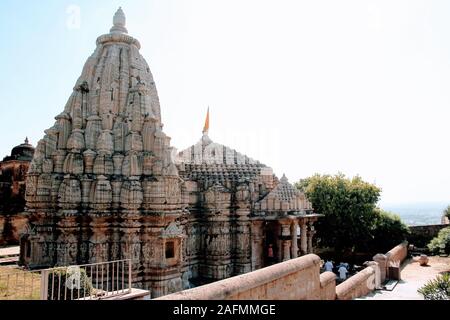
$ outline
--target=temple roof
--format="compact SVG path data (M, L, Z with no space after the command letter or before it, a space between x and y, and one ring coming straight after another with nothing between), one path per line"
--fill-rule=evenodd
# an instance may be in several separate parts
M208 134L210 126L210 113L208 109L202 133L202 138L195 144L178 153L175 162L180 166L180 175L186 179L198 181L204 181L226 185L230 183L237 183L253 181L260 175L273 176L273 172L271 168L227 146L212 141Z
M207 134L204 134L201 139L197 143L178 153L177 162L189 164L207 164L230 165L239 165L250 164L265 167L265 165L227 146L212 141Z
M255 160L229 147L212 141L209 136L210 120L210 110L208 106L204 127L202 131L202 138L194 145L178 153L176 161L177 163L181 163L198 165L205 164L209 165L213 164L218 165L235 165L239 166L244 165L255 165L263 167L267 167L266 166Z
M25 161L31 161L34 153L35 149L31 144L30 145L27 137L24 142L24 143L21 144L16 146L12 149L11 154L10 156L6 156L3 160L4 161L18 160Z
M283 211L307 213L312 213L312 208L311 203L307 199L304 193L297 189L290 183L285 175L283 175L278 184L265 196L257 203L257 208L263 211Z
M300 195L302 195L302 192L297 189L291 184L289 182L286 176L283 173L283 177L280 180L278 184L270 193L265 196L271 198L276 198L283 201L290 201L294 199Z
M182 166L180 174L183 178L198 181L207 181L227 185L227 183L238 183L246 181L252 181L261 175L267 175L272 176L273 172L271 168L227 146L212 141L206 133L205 133L199 142L192 146L180 152L175 162Z

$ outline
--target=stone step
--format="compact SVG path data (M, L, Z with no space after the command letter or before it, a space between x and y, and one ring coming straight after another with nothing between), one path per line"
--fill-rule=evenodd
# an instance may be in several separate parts
M400 281L396 280L390 280L386 282L383 287L383 290L390 291L392 291L398 283Z

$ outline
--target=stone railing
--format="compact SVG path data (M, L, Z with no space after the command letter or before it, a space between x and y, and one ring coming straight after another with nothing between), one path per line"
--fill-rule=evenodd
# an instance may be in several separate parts
M349 300L364 296L371 292L380 286L380 272L379 268L378 263L374 262L370 262L368 267L348 279L336 287L336 300Z
M407 257L408 249L408 242L405 241L392 249L388 252L386 254L388 262L390 262L399 263L401 264L405 259ZM388 264L389 267L389 263Z
M320 275L320 287L321 287L319 300L335 300L336 298L336 275L332 272L325 272L321 274Z
M391 265L395 265L400 266L407 256L408 250L408 243L405 241L395 247L385 254L378 254L373 257L374 261L368 262L368 267L348 279L336 287L336 299L341 300L349 300L364 296L376 289L381 287L381 284L385 281L388 274L388 270Z
M320 258L316 255L310 254L304 256L241 275L191 289L172 294L158 298L157 300L281 300L335 300L335 275L329 271L320 275Z
M383 283L388 276L388 270L391 265L396 265L400 266L407 256L408 252L408 242L406 241L395 247L385 254L378 254L373 257L373 260L379 264L380 271L380 275L381 283Z

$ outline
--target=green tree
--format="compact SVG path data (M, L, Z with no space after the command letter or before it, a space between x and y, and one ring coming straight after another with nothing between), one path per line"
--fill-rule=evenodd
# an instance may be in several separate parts
M434 254L439 254L442 250L446 253L450 253L450 227L446 227L446 228L440 230L437 236L438 237L433 238L429 244L428 245L429 250Z
M444 215L448 218L450 219L450 205L448 206L447 207L444 211Z
M441 275L438 275L435 279L430 281L417 291L424 296L425 300L450 300L450 273L445 273Z
M324 247L329 247L333 248L337 251L342 251L353 252L357 250L367 250L369 245L373 238L372 232L378 217L375 213L376 204L380 198L381 189L374 185L364 181L358 176L351 178L346 178L344 174L330 175L321 175L317 174L297 183L297 187L305 192L316 213L322 214L326 217L320 219L317 223L318 238L320 238L320 245Z
M384 211L378 208L374 209L375 219L373 227L371 232L372 234L372 239L369 243L369 247L371 251L376 252L386 252L406 239L410 232L408 227L401 220L399 216L389 212Z

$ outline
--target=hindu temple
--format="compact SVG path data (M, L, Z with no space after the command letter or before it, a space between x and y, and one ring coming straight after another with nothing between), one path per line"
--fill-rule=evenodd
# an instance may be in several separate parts
M171 145L171 139L164 133L157 90L150 68L140 53L140 42L128 34L125 15L120 8L113 17L113 26L107 34L98 37L95 51L88 59L62 112L55 117L55 123L38 143L28 172L26 184L26 212L29 222L21 247L21 262L31 268L90 263L126 259L133 259L133 286L149 289L154 297L251 271L313 251L314 223L318 218L305 195L290 184L285 176L278 180L271 168L231 148L212 141L209 136L209 112L200 140L189 148L177 153Z

